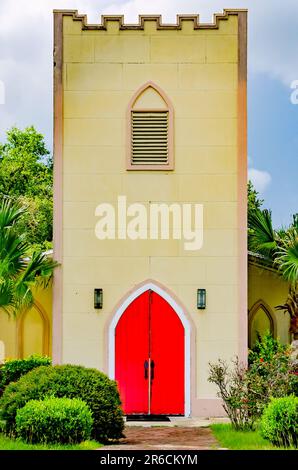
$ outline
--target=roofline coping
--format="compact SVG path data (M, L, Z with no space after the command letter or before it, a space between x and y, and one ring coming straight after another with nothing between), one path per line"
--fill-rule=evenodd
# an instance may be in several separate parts
M162 24L162 15L138 15L139 22L135 24L124 24L124 15L101 15L101 24L88 24L87 14L79 14L78 10L58 9L53 10L54 15L71 16L74 21L82 21L82 30L107 30L107 21L118 21L120 30L144 30L145 21L155 21L158 30L178 30L182 29L182 21L194 21L194 30L201 29L218 29L220 20L227 20L231 16L237 16L242 13L247 14L248 10L246 9L224 9L222 13L215 13L213 16L213 23L200 23L199 14L179 14L176 16L177 20L176 25L175 23L169 24Z

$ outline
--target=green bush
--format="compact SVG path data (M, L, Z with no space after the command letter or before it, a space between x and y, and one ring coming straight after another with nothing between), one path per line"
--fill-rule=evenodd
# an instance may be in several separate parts
M297 393L298 376L293 373L293 367L290 356L289 351L279 351L272 355L269 361L261 360L257 359L251 363L248 369L236 359L229 364L225 361L221 360L213 364L209 364L210 374L208 380L213 383L218 387L218 395L223 401L223 406L235 429L253 429L260 418L271 397L278 398Z
M279 353L285 353L289 350L289 346L282 344L279 340L274 338L270 332L268 332L261 337L258 333L256 343L252 350L249 350L248 359L250 364L257 362L271 362L275 355Z
M260 405L255 393L259 387L259 380L251 380L246 368L237 358L229 364L223 360L219 360L215 363L209 363L209 376L208 381L215 384L218 388L218 396L222 399L223 407L231 421L232 426L237 430L249 430L254 429L255 425L260 413L259 408Z
M31 400L22 408L17 410L16 419L16 435L29 443L42 443L46 444L51 443L71 444L78 443L89 439L91 435L93 420L91 411L85 402L79 399L59 398L50 398L43 400Z
M79 398L86 402L92 413L94 422L92 432L92 437L98 441L104 442L109 439L118 439L122 437L122 433L124 426L123 414L119 394L116 383L108 378L105 374L95 369L91 369L80 366L68 365L61 365L50 367L40 367L32 371L20 378L18 382L12 383L7 386L0 401L0 418L5 422L4 431L7 435L15 436L15 419L18 409L22 408L29 400L36 399L43 399L53 396L59 398L63 397L72 398Z
M263 390L261 394L264 398L264 403L268 403L270 396L277 398L293 394L298 396L298 381L297 366L291 358L291 347L288 345L283 345L278 339L274 339L271 333L267 332L262 338L258 334L258 339L254 348L249 353L249 369L250 373L253 378L257 376L263 378Z
M292 395L287 397L272 399L271 401L264 411L261 421L261 432L262 436L270 441L274 445L281 447L298 447L298 397Z
M6 361L0 368L0 397L2 394L4 389L10 382L14 382L20 379L19 378L33 369L42 366L46 366L51 365L51 359L48 357L44 357L36 355L32 355L25 359L19 359Z
M290 351L288 348L287 350L281 351L280 350L271 356L270 360L266 360L263 358L257 359L250 364L248 372L252 381L258 380L259 384L258 394L264 405L268 404L271 397L276 398L281 398L293 394L297 394L298 377L295 373L293 361L291 360Z

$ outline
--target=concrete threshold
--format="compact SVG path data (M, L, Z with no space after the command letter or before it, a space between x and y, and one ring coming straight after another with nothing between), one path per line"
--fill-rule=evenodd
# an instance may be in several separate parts
M228 418L224 417L205 418L203 417L169 417L170 421L126 421L125 425L128 427L134 426L147 428L154 427L197 427L202 428L210 426L211 424L226 423L230 422Z

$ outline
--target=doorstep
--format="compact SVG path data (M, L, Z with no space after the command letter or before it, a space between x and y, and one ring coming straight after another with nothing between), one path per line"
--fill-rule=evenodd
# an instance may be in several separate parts
M200 427L198 428L208 427L212 424L226 423L230 422L228 418L224 417L225 418L219 417L210 418L190 417L174 417L169 416L170 421L125 421L125 426L128 427L134 426L141 427L149 427L147 428L154 427Z

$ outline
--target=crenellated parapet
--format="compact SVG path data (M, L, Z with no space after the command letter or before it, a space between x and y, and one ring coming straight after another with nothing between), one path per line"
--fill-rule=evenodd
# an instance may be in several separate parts
M219 29L221 22L227 20L232 16L237 16L243 13L247 13L247 9L224 9L222 13L217 13L213 15L213 23L201 23L199 15L177 15L177 22L172 24L162 23L162 15L139 15L139 20L137 24L126 24L124 21L124 15L101 15L101 24L88 24L87 15L79 14L77 10L54 10L54 15L59 15L71 17L74 21L81 22L81 26L82 30L98 30L107 31L109 22L110 23L118 24L118 31L129 30L145 30L146 23L155 24L156 29L157 31L162 30L166 31L169 30L182 30L185 23L192 23L193 30Z

